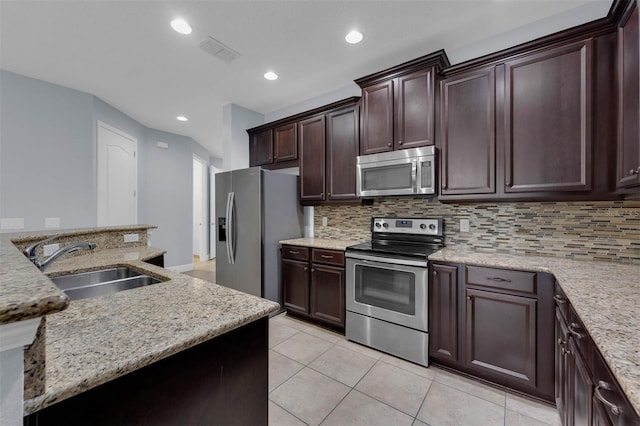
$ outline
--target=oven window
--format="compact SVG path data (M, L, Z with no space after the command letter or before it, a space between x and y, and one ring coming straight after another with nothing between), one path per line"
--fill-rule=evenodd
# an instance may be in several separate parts
M360 265L355 265L355 298L357 302L409 315L415 315L415 274L409 272L386 269Z
M412 163L405 163L401 164L385 166L362 170L362 190L379 190L402 189L412 189Z

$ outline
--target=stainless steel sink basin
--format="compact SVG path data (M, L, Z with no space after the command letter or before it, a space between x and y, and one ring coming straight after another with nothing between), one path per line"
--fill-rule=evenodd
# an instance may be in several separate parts
M59 276L51 278L58 288L64 291L71 300L75 300L94 297L116 293L121 291L149 285L158 283L162 281L153 277L149 276L130 268L123 267Z

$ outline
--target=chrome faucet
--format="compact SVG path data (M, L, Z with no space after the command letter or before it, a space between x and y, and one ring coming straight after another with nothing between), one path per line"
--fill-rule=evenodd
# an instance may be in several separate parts
M41 245L60 237L57 235L35 243L24 250L23 253L42 271L51 263L58 258L66 254L81 250L93 250L97 246L95 243L85 242L80 242L72 243L59 249L53 253L46 259L42 261L38 259L36 250Z

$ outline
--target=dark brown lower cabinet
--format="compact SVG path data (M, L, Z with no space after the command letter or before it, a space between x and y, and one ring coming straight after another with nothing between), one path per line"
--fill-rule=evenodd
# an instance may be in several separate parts
M432 263L429 304L430 320L430 357L434 362L482 379L550 402L554 401L553 338L554 305L553 300L553 278L547 274L454 264Z
M471 368L481 370L490 375L516 381L533 388L537 386L537 374L536 351L537 338L536 334L537 320L536 316L537 300L532 298L472 289L466 289L466 365Z
M284 306L289 309L305 314L309 314L309 288L308 284L309 278L309 272L308 263L300 261L287 259L282 259L283 293L284 291Z
M284 305L289 313L324 325L343 330L345 322L345 288L344 251L338 251L304 247L282 246L282 275L284 294Z

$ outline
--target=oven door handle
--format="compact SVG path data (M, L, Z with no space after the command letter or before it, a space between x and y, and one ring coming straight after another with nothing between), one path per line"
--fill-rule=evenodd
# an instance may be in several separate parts
M370 256L358 253L349 253L349 251L346 255L347 258L356 259L364 262L370 264L379 264L384 263L396 265L407 266L413 266L426 268L428 264L426 257L424 261L419 260L399 259L395 258L383 257Z

